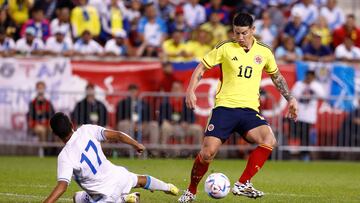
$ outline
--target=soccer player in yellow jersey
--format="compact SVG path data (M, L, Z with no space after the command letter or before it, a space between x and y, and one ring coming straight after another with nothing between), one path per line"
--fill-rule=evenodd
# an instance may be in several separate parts
M288 117L292 119L296 120L298 107L296 99L291 95L286 82L284 78L279 71L272 52L269 47L258 41L253 37L255 29L253 25L253 19L249 14L243 13L238 13L233 20L233 25L234 39L220 43L204 57L194 71L186 93L186 103L189 108L195 108L196 100L195 90L205 71L219 64L222 72L221 81L216 96L215 106L213 110L206 129L201 150L195 160L193 166L191 173L191 181L187 189L179 199L179 203L192 202L195 198L198 184L207 171L210 163L214 158L217 153L219 148L228 138L232 132L238 132L246 141L259 145L252 152L249 157L246 167L238 181L234 185L232 191L233 195L242 195L251 198L262 197L264 193L254 188L250 182L251 179L263 165L268 158L276 144L276 140L272 131L267 122L258 112L259 102L259 91L262 72L264 70L269 74L276 87L289 103L289 108Z

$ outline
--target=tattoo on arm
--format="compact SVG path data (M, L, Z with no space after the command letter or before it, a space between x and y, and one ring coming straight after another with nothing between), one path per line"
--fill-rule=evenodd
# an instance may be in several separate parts
M277 88L287 101L288 101L293 97L290 92L287 84L286 81L279 71L274 74L271 75L271 78L273 82Z
M199 82L202 78L202 74L200 74L197 79L198 79Z

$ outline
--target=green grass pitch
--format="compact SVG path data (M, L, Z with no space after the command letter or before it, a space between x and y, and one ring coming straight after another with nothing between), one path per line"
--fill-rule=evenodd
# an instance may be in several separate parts
M257 175L253 179L254 187L264 191L265 195L263 198L254 200L243 197L234 196L230 193L226 198L219 200L214 200L207 196L203 191L203 184L204 178L200 184L196 202L289 202L360 202L360 164L355 162L309 162L269 161ZM47 196L56 183L56 158L18 157L0 157L0 202L39 202ZM183 190L185 189L189 181L189 174L193 161L189 159L153 159L143 160L137 159L133 160L129 159L111 159L113 163L127 167L130 171L141 174L149 174L165 181L173 183ZM215 160L209 169L207 175L213 172L221 172L227 175L233 184L241 173L246 163L244 160ZM177 197L167 195L161 192L156 192L152 193L148 191L137 189L141 194L141 203L150 203L176 202ZM76 183L72 182L68 190L63 196L59 202L71 202L71 197L75 191L80 190Z

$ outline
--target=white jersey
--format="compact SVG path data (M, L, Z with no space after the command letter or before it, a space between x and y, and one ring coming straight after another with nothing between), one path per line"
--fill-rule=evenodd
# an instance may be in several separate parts
M92 196L111 196L119 187L123 188L125 187L121 185L129 182L125 178L121 178L124 173L127 177L129 172L121 172L118 166L113 165L110 161L108 161L103 152L99 141L105 141L104 128L96 125L83 125L75 131L58 156L58 181L65 181L70 183L72 176L82 189ZM128 190L135 184L132 182Z
M307 84L302 81L297 81L294 85L292 89L292 92L294 96L298 101L298 106L299 110L297 120L303 122L309 123L311 124L315 124L317 120L318 100L321 99L325 98L326 91L320 83L316 81L313 81L309 84Z

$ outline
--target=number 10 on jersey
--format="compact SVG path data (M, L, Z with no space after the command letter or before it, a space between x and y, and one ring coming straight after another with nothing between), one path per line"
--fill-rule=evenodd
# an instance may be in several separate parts
M95 153L97 158L98 165L99 167L102 163L102 162L98 154L98 151L96 146L92 140L89 140L89 141L85 149L85 152L91 153L89 152L88 152L90 148L91 147ZM82 153L81 156L80 164L81 163L85 161L91 170L94 175L98 172L97 171L94 165L86 155L87 154Z
M242 64L239 68L240 70L238 76L238 77L242 77L249 78L252 76L252 67L248 66L247 65L244 69Z

